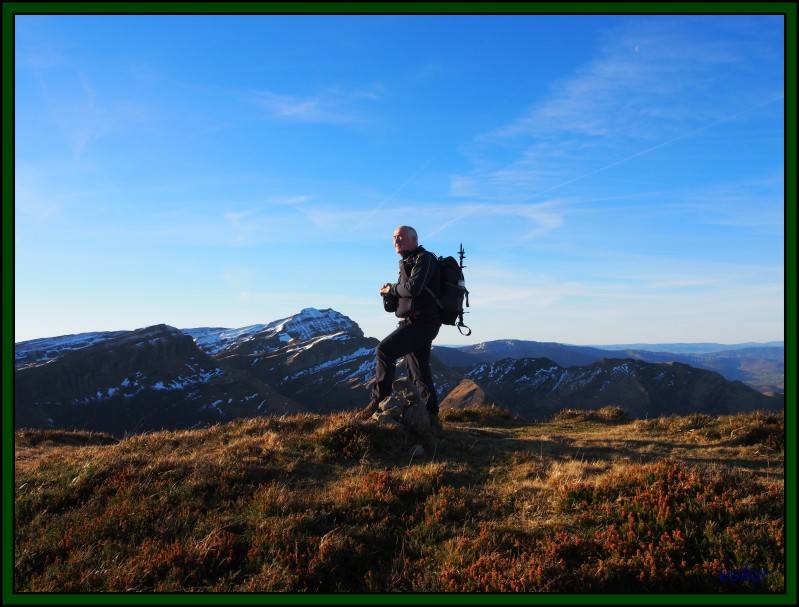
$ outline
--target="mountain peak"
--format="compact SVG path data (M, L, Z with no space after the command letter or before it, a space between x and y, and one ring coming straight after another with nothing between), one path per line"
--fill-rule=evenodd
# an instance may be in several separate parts
M325 334L329 334L344 331L358 337L363 337L363 333L356 323L345 315L331 308L319 309L310 307L303 309L298 313L270 324L267 328L275 331L279 328L281 332L285 332L293 338L303 340Z
M134 330L132 333L143 336L154 335L152 336L175 335L182 335L181 331L173 326L162 323L149 326Z
M212 355L232 350L247 342L252 345L259 343L268 349L284 345L290 342L303 341L323 335L329 335L342 332L353 337L363 337L363 333L359 326L350 318L331 308L318 309L309 306L292 315L264 324L255 324L239 328L203 327L182 329L183 333L191 336L202 349Z

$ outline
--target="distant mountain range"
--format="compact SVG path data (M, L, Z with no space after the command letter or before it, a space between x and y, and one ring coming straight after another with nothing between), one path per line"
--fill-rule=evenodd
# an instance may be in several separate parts
M608 358L627 358L655 363L679 362L700 368L719 372L727 379L741 381L762 392L772 394L784 392L784 346L770 345L783 342L772 342L755 346L744 344L720 346L727 349L693 354L634 349L604 349L596 347L571 345L554 342L543 342L520 340L495 340L474 345L455 347L434 346L434 352L446 365L464 370L479 364L509 358L532 358L547 357L563 367L586 365ZM697 350L703 350L714 344L698 344ZM685 349L691 344L674 344ZM660 344L650 344L656 347Z
M593 409L611 405L620 406L634 417L654 417L671 414L684 414L700 411L707 414L728 414L757 409L777 409L782 407L782 398L765 395L737 381L730 382L717 373L678 363L654 364L632 359L606 359L584 366L562 367L549 358L508 358L497 361L483 363L467 372L461 384L449 394L443 403L442 407L457 407L472 404L500 404L526 419L544 419L562 408Z
M705 354L733 350L752 348L784 348L784 341L770 341L768 342L746 342L734 344L724 344L708 342L686 343L644 343L628 344L594 345L593 347L606 350L639 350L674 353L689 354Z
M366 337L356 323L336 310L307 308L285 319L234 329L220 327L176 328L161 324L132 331L95 332L31 340L15 344L15 427L76 428L109 432L118 435L149 430L191 428L242 417L304 411L325 412L358 408L367 402L374 369L375 338ZM673 360L676 355L637 351L614 351L552 343L505 340L457 348L435 347L431 365L442 406L464 406L463 393L468 392L471 400L500 403L529 418L563 407L618 405L639 416L692 411L722 412L782 407L782 397L768 397L737 381L730 382L718 373ZM728 372L741 372L741 368L770 369L783 362L778 348L743 348L701 356L703 364L721 366Z

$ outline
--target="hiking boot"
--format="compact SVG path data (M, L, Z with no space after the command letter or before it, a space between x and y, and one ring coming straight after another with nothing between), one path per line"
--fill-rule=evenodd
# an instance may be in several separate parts
M375 400L371 400L367 405L356 413L355 418L357 420L367 420L371 418L373 414L379 411L379 401Z

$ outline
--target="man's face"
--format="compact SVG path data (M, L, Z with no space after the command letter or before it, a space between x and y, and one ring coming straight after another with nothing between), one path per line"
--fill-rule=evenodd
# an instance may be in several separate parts
M406 252L414 250L417 246L417 240L412 233L407 230L402 230L398 228L394 231L393 235L394 247L396 252L401 255Z

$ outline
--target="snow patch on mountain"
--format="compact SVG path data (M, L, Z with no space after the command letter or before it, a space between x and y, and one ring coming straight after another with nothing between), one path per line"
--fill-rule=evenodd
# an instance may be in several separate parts
M265 324L257 324L237 329L200 327L181 329L182 332L192 337L197 345L209 354L214 355L232 349L245 342L253 340L262 341L275 341L275 345L259 350L260 353L268 353L293 342L301 342L321 336L325 338L338 334L338 339L345 339L354 336L363 336L358 325L348 317L332 309L304 308L297 314Z
M107 400L119 394L125 398L131 398L143 390L148 389L160 391L169 391L182 390L206 383L215 377L222 375L223 370L217 367L212 369L204 370L188 376L178 376L168 381L160 380L150 383L144 374L140 371L136 371L133 379L125 377L118 386L112 386L95 389L90 395L74 399L72 403L78 405Z
M288 354L296 352L301 352L309 349L321 342L329 340L332 341L345 341L350 339L353 337L344 331L340 331L335 333L327 335L323 335L316 337L304 342L300 345L288 348L284 351Z
M358 380L362 383L366 382L374 376L376 364L376 359L371 356L360 364L355 370L351 372L342 379L341 379L336 383L342 383L347 381ZM348 369L344 369L335 375L346 374L347 370Z
M301 370L294 374L283 377L282 383L319 372L329 368L344 364L362 357L371 356L374 354L374 348L361 347L353 352L343 356L333 359L324 362Z
M234 329L217 327L215 328L206 327L181 329L183 333L193 338L198 347L210 354L215 354L227 348L228 346L252 339L252 336L268 326L265 324L256 324Z
M35 339L15 343L15 365L32 366L39 364L45 364L67 352L82 349L127 333L127 331L110 331L106 332L90 332Z
M554 385L550 390L550 392L554 392L564 381L568 376L569 374L568 369L563 369L560 374L557 381Z
M182 336L181 331L164 323L130 331L91 332L31 340L15 343L15 367L19 369L47 364L67 353L84 349L111 340L119 340L120 345L127 345L132 342L135 347L158 344L172 337Z

